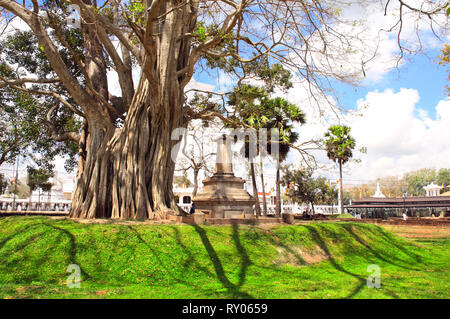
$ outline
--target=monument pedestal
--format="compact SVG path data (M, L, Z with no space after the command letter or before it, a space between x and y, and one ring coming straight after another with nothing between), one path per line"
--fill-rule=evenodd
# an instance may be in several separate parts
M254 201L252 197L243 187L245 181L233 174L217 173L203 181L204 187L193 199L195 205L195 209L204 213L210 218L244 218L253 216L253 209Z
M196 210L206 214L206 218L240 218L253 217L253 211L254 199L243 187L245 181L241 178L234 176L231 160L231 151L228 143L226 143L226 136L223 136L218 142L218 147L216 159L216 166L214 175L204 180L203 183L204 187L193 199Z
M197 212L191 215L183 216L181 221L192 225L201 224L203 224L205 220L205 214L197 211Z

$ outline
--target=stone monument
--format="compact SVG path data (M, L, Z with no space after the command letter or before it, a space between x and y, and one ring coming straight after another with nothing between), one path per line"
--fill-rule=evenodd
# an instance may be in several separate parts
M217 149L215 170L213 176L206 178L203 182L204 187L193 199L195 206L196 212L200 212L204 213L206 218L238 218L253 217L253 211L254 199L243 187L245 181L241 178L235 176L233 172L232 162L231 143L227 143L227 136L225 134L217 140Z
M386 197L381 191L379 183L377 181L377 188L375 194L372 195L373 198L384 198Z

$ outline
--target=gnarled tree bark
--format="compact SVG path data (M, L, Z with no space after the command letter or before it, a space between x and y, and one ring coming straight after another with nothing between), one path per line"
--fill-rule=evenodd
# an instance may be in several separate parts
M255 1L251 0L229 1L181 0L107 1L99 8L94 0L67 0L80 8L82 41L85 50L82 55L65 38L67 30L58 30L68 16L62 15L66 2L32 0L22 4L13 0L0 0L0 5L7 18L18 17L28 25L39 41L39 47L45 54L56 76L52 79L39 80L42 90L33 90L33 94L51 95L69 108L74 105L73 111L84 118L86 124L79 137L80 158L77 184L70 216L82 218L160 218L177 209L172 192L172 184L174 168L171 152L176 141L171 140L172 129L187 126L186 119L193 116L204 119L213 116L229 122L227 116L212 107L194 112L194 108L183 108L185 87L194 74L194 67L201 56L207 56L231 68L241 83L247 76L244 66L266 56L294 70L307 82L313 98L317 88L321 88L323 77L349 81L360 74L359 68L345 72L340 68L333 68L334 63L322 63L340 52L349 52L349 38L332 27L337 23L334 3L311 1ZM107 68L117 73L121 94L113 95L108 91ZM0 86L7 85L30 91L25 83L37 84L32 77L20 80L0 79ZM132 76L132 61L141 69L139 83L135 89ZM444 9L444 5L438 4L434 10L418 12L429 17ZM199 9L204 16L204 26L196 28ZM65 97L55 93L49 87L66 89ZM62 48L74 59L70 64L63 58ZM299 46L293 46L292 39L299 39ZM116 40L120 46L120 52L116 47ZM255 203L259 215L259 203ZM400 0L401 6L409 7ZM277 212L280 201L277 197ZM74 71L74 64L80 71ZM328 100L328 94L321 95Z
M160 35L154 43L152 50L157 50L155 57L144 60L144 69L140 81L127 112L123 127L117 128L111 125L105 125L97 118L87 118L89 130L86 147L87 158L82 171L79 175L70 216L78 218L114 218L131 219L164 218L170 213L179 211L172 193L173 172L175 164L172 158L172 149L176 142L171 140L171 133L175 128L186 127L187 123L183 117L182 107L184 103L184 87L187 82L184 75L180 76L179 71L186 68L190 52L190 38L186 37L180 40L179 35L191 32L195 26L196 8L191 7L176 9L178 1L168 1L161 5L160 13L168 13L159 25ZM149 74L153 75L151 79L147 79Z

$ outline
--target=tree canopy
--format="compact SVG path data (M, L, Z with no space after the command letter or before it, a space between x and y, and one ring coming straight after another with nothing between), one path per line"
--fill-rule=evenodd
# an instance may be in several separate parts
M37 189L41 189L45 192L47 192L51 190L52 185L49 181L49 180L52 176L51 172L42 168L36 169L32 167L28 167L27 169L28 173L27 178L27 184L29 187L31 191L33 191Z
M179 210L173 198L172 184L175 166L171 152L176 143L170 135L175 128L186 127L191 119L217 117L225 121L233 117L235 110L226 108L227 93L211 92L220 102L187 104L187 95L192 92L205 93L202 89L186 87L196 73L218 70L232 76L239 87L249 81L269 80L268 89L272 90L270 80L287 83L289 73L299 79L320 107L320 98L330 101L327 88L330 81L356 82L364 76L364 68L377 52L351 55L365 47L359 32L349 32L355 23L341 16L343 4L339 1L304 0L300 1L229 0L209 1L198 0L106 1L79 0L61 1L28 1L0 0L1 14L7 26L20 19L31 34L29 43L23 39L28 48L18 56L16 63L27 72L6 74L0 79L1 85L33 95L38 102L47 107L47 127L54 140L73 140L79 147L78 179L70 214L74 217L97 218L162 218ZM440 1L422 6L413 7L402 0L397 1L400 11L399 20L390 31L398 34L399 56L410 49L401 32L407 11L418 28L423 20L435 24L435 17L444 14L445 3ZM53 125L60 114L69 110L78 116L83 125ZM384 11L394 10L391 1L384 2ZM76 12L69 20L68 15L73 8ZM112 76L118 80L115 85L111 80Z
M322 202L333 203L337 192L329 185L324 177L313 177L314 171L310 168L293 169L288 167L283 167L283 171L282 184L287 187L287 196L297 203L311 203L314 212L314 205Z
M355 146L355 140L350 134L350 127L342 125L332 125L326 133L324 143L328 158L336 162L341 162L339 163L344 164L352 158L353 154L352 152Z
M76 164L75 156L78 151L78 135L81 125L81 121L72 110L66 107L54 97L50 95L40 97L33 94L34 86L27 90L19 79L22 74L31 74L43 77L50 75L52 71L44 54L38 47L36 37L30 32L17 31L14 35L8 36L0 42L0 80L6 81L0 87L0 165L6 162L12 163L19 155L23 158L31 159L36 165L48 169L52 169L52 162L57 155L69 155L66 164L66 170L72 170ZM12 65L20 65L14 70ZM61 87L58 91L65 91Z

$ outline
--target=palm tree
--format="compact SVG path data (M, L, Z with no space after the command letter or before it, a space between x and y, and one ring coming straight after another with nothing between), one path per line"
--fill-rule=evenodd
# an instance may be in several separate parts
M286 158L293 143L297 142L299 135L293 130L294 126L294 123L304 124L306 121L305 115L297 105L289 103L288 101L282 98L275 98L273 99L269 99L265 101L266 107L272 111L272 116L265 126L267 129L277 129L279 136L279 145L278 154L271 154L275 157L276 163L276 214L280 216L281 212L280 165ZM267 141L271 141L269 137Z
M250 151L250 142L248 137L246 137L245 142L243 147L244 149L245 158L249 159L250 168L250 172L253 190L253 195L255 203L255 209L256 215L257 217L261 216L261 211L259 201L258 191L257 189L256 178L254 162L254 158L250 157L251 156Z
M343 164L344 164L351 159L353 155L352 152L355 146L355 140L350 134L350 127L342 125L334 125L330 127L325 135L325 139L324 143L328 158L334 161L339 165L340 182L340 211L342 215L344 213L343 198L343 191L342 168Z
M266 118L261 107L261 100L267 99L267 93L264 88L257 87L251 85L243 84L239 87L238 87L230 94L228 104L235 108L240 121L257 130L266 122ZM250 172L253 189L253 195L255 202L255 206L256 216L260 216L261 212L255 174L254 156L258 154L250 154L250 140L248 136L246 136L244 145L245 157L249 159L250 167Z
M241 120L247 125L257 130L261 128L268 129L267 141L268 141L267 147L269 152L276 160L276 193L277 198L276 207L277 216L281 214L280 166L280 163L285 160L290 149L290 145L298 140L298 134L293 131L293 123L305 124L305 115L299 107L282 98L270 98L267 92L261 88L249 85L243 84L240 88L235 90L229 97L229 105L234 106ZM250 170L252 176L253 190L255 198L256 210L257 215L260 215L259 201L257 191L255 174L254 159L250 158L248 140L247 138L245 145L245 157L250 159ZM270 132L272 128L277 130L279 138L279 150L278 154L272 154L271 149L271 137ZM262 187L264 213L267 213L264 182L262 154L254 154L260 156L260 162L261 170L260 174ZM261 137L257 136L258 140Z

